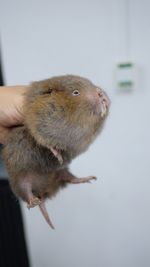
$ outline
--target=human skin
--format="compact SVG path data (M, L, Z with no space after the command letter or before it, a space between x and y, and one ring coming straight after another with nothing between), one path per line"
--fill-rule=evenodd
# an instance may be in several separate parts
M24 121L22 109L23 105L24 95L23 95L28 86L18 85L16 86L0 86L0 142L1 144L5 144L9 134L12 129L12 127L23 124L23 120Z

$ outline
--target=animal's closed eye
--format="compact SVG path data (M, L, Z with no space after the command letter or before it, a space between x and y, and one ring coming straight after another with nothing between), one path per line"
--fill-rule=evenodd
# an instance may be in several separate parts
M51 94L52 93L52 89L50 88L49 88L42 93L44 94Z
M79 90L75 89L72 93L73 96L77 96L81 94L80 93Z

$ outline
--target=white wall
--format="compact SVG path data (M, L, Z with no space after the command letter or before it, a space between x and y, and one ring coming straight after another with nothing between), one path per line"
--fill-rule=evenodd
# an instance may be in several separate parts
M123 0L61 1L35 0L22 1L16 0L12 1L0 0L1 7L0 12L1 38L5 76L7 84L21 84L59 74L71 73L85 76L106 89L112 100L111 112L105 128L102 134L85 154L74 160L71 167L72 171L80 176L94 174L100 179L96 182L86 185L70 186L59 194L54 200L47 203L49 212L56 227L55 232L49 229L38 210L34 209L29 212L24 205L23 209L29 248L33 267L49 266L58 267L80 266L92 267L150 267L150 216L149 212L150 200L150 127L149 123L150 109L150 80L149 76L150 68L149 60L150 34L149 28L150 22L150 0L130 0L130 19L125 18L125 9L127 1ZM140 85L135 92L128 94L116 94L113 80L113 73L116 61L127 59L127 48L129 48L131 60L137 63L140 68ZM125 31L127 22L130 27L130 33L129 44L125 38Z

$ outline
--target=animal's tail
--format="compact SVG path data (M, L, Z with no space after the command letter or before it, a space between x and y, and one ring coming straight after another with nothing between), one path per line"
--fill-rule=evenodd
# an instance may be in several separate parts
M39 205L40 210L46 221L52 229L56 229L55 228L52 222L51 221L45 206L45 202L43 202L40 204Z

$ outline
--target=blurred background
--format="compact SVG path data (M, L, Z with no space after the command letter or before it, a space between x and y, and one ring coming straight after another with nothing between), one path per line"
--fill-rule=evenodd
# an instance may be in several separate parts
M30 0L25 1L15 0L11 1L5 0L0 0L0 35L3 72L5 84L10 85L28 84L32 81L47 78L55 75L68 74L77 74L88 78L106 90L112 101L110 115L107 121L105 129L86 153L75 159L71 165L71 171L80 177L93 174L97 176L98 180L89 185L73 185L62 191L55 199L47 202L47 208L56 228L55 232L50 229L37 208L29 211L23 203L22 208L29 256L32 267L79 267L83 266L90 267L150 267L150 261L150 118L150 10L150 0L94 0L90 1L80 0L54 0ZM136 77L129 71L130 80L134 80L137 85L128 90L122 88L118 89L117 63L130 62L136 66ZM128 79L125 72L121 74L121 79Z

